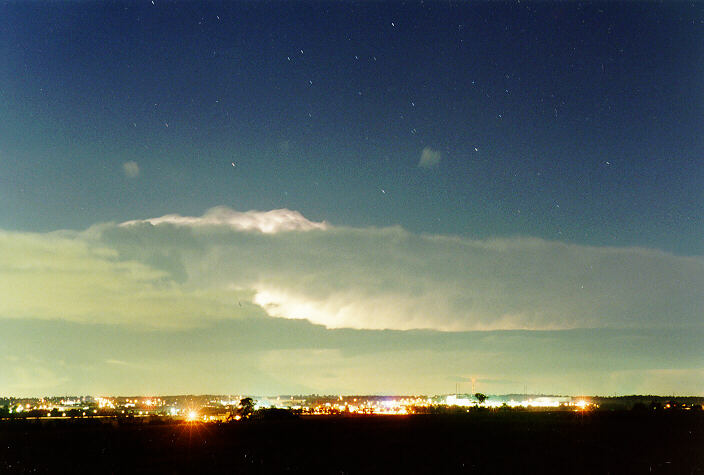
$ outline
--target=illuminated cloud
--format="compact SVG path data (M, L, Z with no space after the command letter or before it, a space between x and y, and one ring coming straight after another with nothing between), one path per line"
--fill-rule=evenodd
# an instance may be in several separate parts
M286 210L241 213L225 208L214 208L201 217L171 216L122 224L98 224L85 231L42 234L1 232L0 242L0 318L37 318L176 328L206 326L216 321L254 315L306 320L330 328L463 331L478 330L554 330L584 328L644 328L701 326L701 310L704 306L704 258L681 257L650 249L591 247L527 238L480 240L455 237L412 234L400 228L344 228L309 221L297 212Z
M138 164L134 161L128 161L123 163L123 171L125 175L129 178L133 178L137 177L140 173L140 169Z
M418 166L422 168L432 168L438 166L439 163L442 157L441 152L434 150L429 147L425 147L422 151Z
M292 272L287 278L263 278L256 284L254 300L272 316L306 319L330 328L407 329L425 328L449 331L514 329L625 328L700 324L697 310L704 302L697 289L704 287L704 263L701 258L678 257L652 250L585 247L525 238L479 241L438 236L416 236L401 230L383 230L349 231L357 235L355 242L367 242L360 246L340 244L336 249L338 264L332 258L318 269L296 279ZM329 271L337 266L337 276Z
M226 207L222 206L210 209L201 217L191 217L175 214L167 215L162 217L143 220L136 220L123 223L123 227L139 223L149 223L153 225L157 225L165 223L186 226L228 226L235 230L242 231L258 231L264 233L275 233L283 231L306 231L316 229L328 229L328 223L310 221L298 212L286 209L278 209L264 212L258 211L239 212Z
M231 308L231 299L236 298L237 292L219 292L215 294L206 290L178 285L171 280L165 272L150 265L132 260L121 260L115 250L97 243L89 243L79 235L70 233L56 234L9 233L0 232L0 318L20 318L59 319L72 321L135 325L139 326L176 328L200 325L203 319L221 318L238 312Z

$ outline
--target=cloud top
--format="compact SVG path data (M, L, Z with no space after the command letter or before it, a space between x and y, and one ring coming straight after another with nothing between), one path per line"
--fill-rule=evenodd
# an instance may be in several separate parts
M417 167L424 168L433 168L439 165L441 160L442 156L441 152L434 150L429 147L425 147L422 151L420 159Z
M289 231L299 231L322 230L328 229L329 225L325 222L316 222L306 219L301 213L287 209L279 209L268 211L255 211L239 212L224 206L211 208L202 217L193 217L171 214L156 218L129 221L122 224L128 226L140 223L148 223L155 225L168 223L172 225L197 227L204 226L226 226L238 231L256 231L267 234Z

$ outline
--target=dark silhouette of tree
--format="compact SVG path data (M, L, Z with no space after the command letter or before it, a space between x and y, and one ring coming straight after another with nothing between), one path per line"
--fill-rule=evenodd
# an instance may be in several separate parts
M242 418L249 418L254 411L254 403L252 398L248 397L240 400L237 410L237 414Z
M230 421L243 419L248 418L253 414L254 410L254 403L252 398L248 397L240 400L239 404L236 407L230 406L230 408L226 421Z
M474 396L478 401L482 405L487 398L488 397L484 394L482 393L476 393Z

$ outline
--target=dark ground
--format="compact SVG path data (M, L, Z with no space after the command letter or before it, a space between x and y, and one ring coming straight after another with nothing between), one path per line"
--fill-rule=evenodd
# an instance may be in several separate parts
M601 412L581 414L568 412L517 413L492 413L486 412L455 416L425 415L401 417L313 417L289 420L248 421L244 423L212 425L137 421L108 422L104 420L0 421L0 473L245 473L326 473L330 474L393 473L672 473L677 474L704 473L704 413L700 412Z

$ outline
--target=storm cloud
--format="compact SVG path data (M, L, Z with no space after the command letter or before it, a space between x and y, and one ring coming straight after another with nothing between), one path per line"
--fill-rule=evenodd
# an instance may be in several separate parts
M207 326L217 321L257 314L290 319L302 319L331 328L464 331L507 330L553 330L587 328L644 328L701 326L700 308L704 307L704 259L639 248L591 247L524 237L478 240L462 237L414 234L401 228L352 228L312 222L291 210L241 213L220 207L197 217L168 216L149 220L98 224L84 231L64 231L44 234L0 232L0 318L31 318L175 328Z

